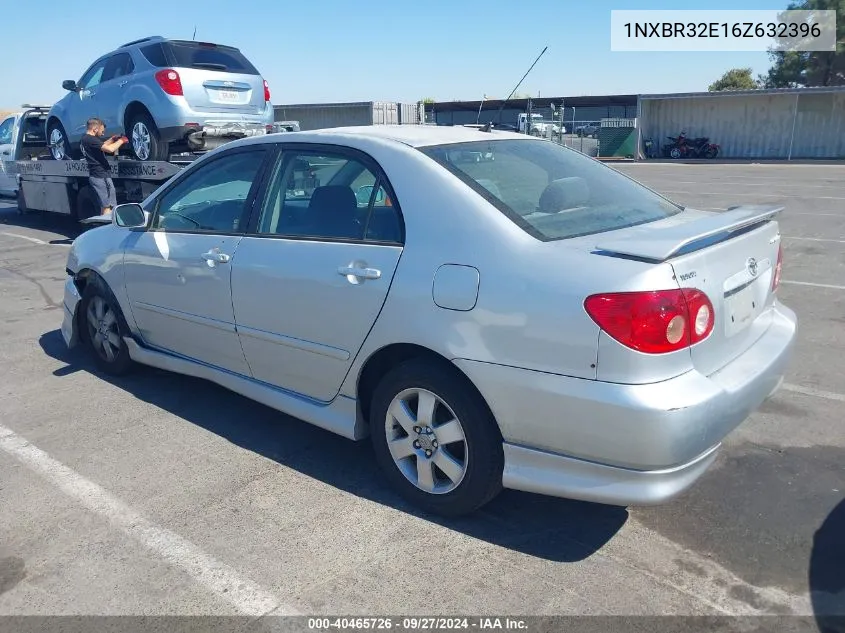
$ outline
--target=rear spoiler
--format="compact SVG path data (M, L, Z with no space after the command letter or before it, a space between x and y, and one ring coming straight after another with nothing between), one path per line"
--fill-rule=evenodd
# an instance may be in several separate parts
M660 228L647 225L635 228L624 238L602 242L596 245L596 249L599 253L620 255L658 262L666 261L690 245L726 233L731 233L749 226L771 220L783 210L784 206L764 205L742 205L717 214L683 223Z

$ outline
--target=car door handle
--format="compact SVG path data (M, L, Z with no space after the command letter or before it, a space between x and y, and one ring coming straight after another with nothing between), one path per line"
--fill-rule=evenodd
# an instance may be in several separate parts
M381 271L373 268L364 268L348 266L342 266L338 268L338 274L348 277L354 277L368 279L379 279L381 275Z
M203 254L202 258L211 264L216 263L227 263L231 260L231 256L227 254L216 251L210 251Z

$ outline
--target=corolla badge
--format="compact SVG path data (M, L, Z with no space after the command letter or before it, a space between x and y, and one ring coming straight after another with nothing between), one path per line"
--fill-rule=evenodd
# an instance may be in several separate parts
M756 258L750 257L746 263L746 267L749 273L752 277L756 277L758 270L758 264Z

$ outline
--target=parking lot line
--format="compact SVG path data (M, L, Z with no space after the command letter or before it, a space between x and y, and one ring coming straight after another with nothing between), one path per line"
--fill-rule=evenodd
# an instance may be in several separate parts
M297 615L298 611L283 604L268 592L239 575L235 570L209 556L195 545L177 534L157 526L102 488L53 458L7 427L0 425L0 450L22 462L94 513L100 515L123 532L158 554L168 562L180 568L201 585L233 606L244 615L259 617L272 612L277 615Z
M804 286L824 288L841 290L845 290L845 286L828 284L824 284L811 282L807 282L788 280L781 280L780 283L785 284L800 285Z
M0 235L18 238L26 240L37 244L44 245L48 244L48 242L35 238L19 234L7 232L0 232Z
M822 238L801 237L791 236L783 236L784 239L811 241L822 242L841 243L845 244L845 240L838 239Z
M845 395L832 392L830 392L809 387L805 387L789 383L785 383L781 386L785 390L804 395L812 396L836 401L845 402Z
M709 195L710 196L737 197L749 197L758 198L763 197L786 198L799 198L805 200L809 199L840 200L845 200L845 197L829 196L814 196L785 194L757 193L738 193L736 192L726 193L722 191L718 192L690 191L677 191L661 190L662 194L676 194L695 196Z

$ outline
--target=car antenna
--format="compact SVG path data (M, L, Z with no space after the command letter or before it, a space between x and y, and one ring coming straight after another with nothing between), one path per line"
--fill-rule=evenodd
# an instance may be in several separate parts
M548 48L547 45L538 56L508 96L502 103L497 114L498 123L501 123L501 115L505 105L513 95L536 64L543 55L544 55ZM492 127L492 121L485 126L485 128ZM485 131L489 131L489 129L485 129Z
M195 24L192 39L192 41L195 41L196 37L196 26Z

